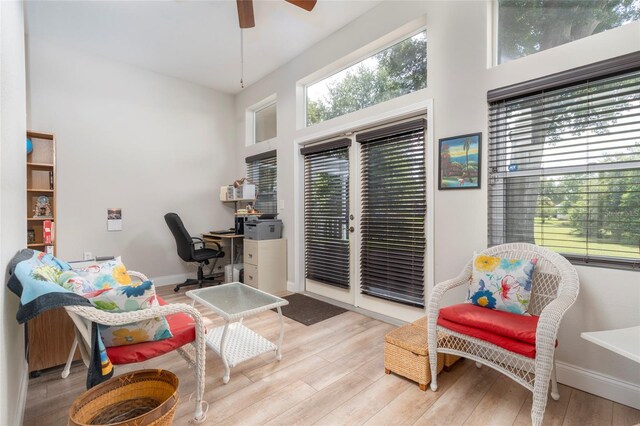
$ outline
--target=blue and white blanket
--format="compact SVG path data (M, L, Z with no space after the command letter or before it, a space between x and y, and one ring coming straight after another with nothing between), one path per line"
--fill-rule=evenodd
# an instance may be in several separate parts
M9 270L11 275L7 285L10 290L20 297L20 305L16 316L18 323L22 324L35 317L41 313L51 309L72 305L93 306L86 298L69 290L69 283L75 279L77 275L68 264L48 254L30 249L23 249L10 261ZM113 366L109 360L98 330L97 324L92 323L92 344L86 386L90 388L113 376Z

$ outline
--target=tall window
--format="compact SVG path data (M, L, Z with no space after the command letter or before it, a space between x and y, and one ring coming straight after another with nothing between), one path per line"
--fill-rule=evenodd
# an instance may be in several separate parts
M307 122L308 126L380 103L426 87L427 73L426 44L426 31L422 31L366 59L316 83L306 87L306 102Z
M365 294L414 306L424 306L424 273L426 240L425 235L426 200L425 139L424 121L420 119L357 135L356 139L361 145L361 240L360 259L361 291Z
M276 101L254 111L253 115L254 117L254 143L257 143L277 137L277 106Z
M502 63L586 37L640 19L640 0L554 0L498 0L498 63Z
M305 278L342 288L349 288L350 262L349 233L349 152L350 140L345 138L301 149L305 164L305 197L304 201L305 217Z
M490 110L489 185L489 240L491 245L520 241L538 244L561 253L574 262L603 266L640 269L640 52L512 87L489 92Z
M256 186L257 193L255 207L260 213L269 213L273 214L277 213L277 151L271 151L246 158L247 168L247 176Z

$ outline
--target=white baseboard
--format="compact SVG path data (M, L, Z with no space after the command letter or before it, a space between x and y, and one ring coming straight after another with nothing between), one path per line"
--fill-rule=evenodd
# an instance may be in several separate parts
M558 382L581 390L619 403L636 409L640 409L640 386L597 372L558 361L556 361L557 377Z
M195 274L175 274L177 275L172 275L156 277L151 278L153 281L155 286L157 287L177 284L182 283L189 278L195 278Z
M28 388L29 372L28 365L26 360L24 360L23 369L24 374L19 385L18 396L18 400L16 406L16 411L14 415L15 422L11 424L19 425L23 424L24 413L26 405L27 396Z

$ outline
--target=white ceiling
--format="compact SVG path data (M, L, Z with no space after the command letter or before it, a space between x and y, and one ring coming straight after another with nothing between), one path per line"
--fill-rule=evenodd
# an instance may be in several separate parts
M188 0L164 1L28 1L26 5L26 32L31 36L40 37L84 51L213 88L222 92L235 93L240 91L240 34L235 0L206 1ZM244 31L244 75L245 87L255 82L295 57L311 46L379 4L382 0L319 0L313 11L308 12L282 0L254 0L256 27Z

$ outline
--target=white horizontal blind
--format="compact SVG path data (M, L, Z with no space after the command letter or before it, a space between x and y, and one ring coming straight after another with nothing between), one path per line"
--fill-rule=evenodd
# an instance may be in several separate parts
M260 212L273 214L277 213L277 156L275 151L271 151L267 157L254 159L250 157L247 158L247 176L256 186L256 197L255 208Z
M640 269L640 69L597 77L554 88L547 88L525 95L490 103L489 190L489 245L521 241L537 244L561 253L574 262L602 266Z
M413 306L424 306L424 290L426 194L425 147L425 122L421 119L380 130L358 135L356 140L361 143L361 220L360 283L361 293Z
M341 288L349 288L350 260L349 237L349 164L348 145L346 141L338 147L331 143L324 145L328 150L303 150L305 167L305 199L304 203L305 221L305 277L310 279Z

